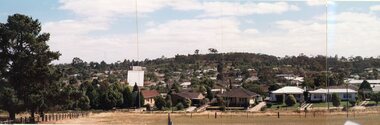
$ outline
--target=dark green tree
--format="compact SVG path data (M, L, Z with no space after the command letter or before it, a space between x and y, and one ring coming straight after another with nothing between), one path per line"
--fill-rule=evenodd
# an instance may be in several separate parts
M48 89L56 83L50 78L54 72L54 69L50 63L59 58L60 54L57 52L50 51L47 41L49 40L51 34L45 33L41 33L41 25L39 21L27 16L19 14L15 14L8 17L7 23L0 23L0 52L1 58L0 65L2 70L1 73L1 78L7 79L5 84L9 84L11 88L13 88L19 99L23 101L27 109L30 111L31 117L33 117L37 109L46 104L40 104L45 102L43 101L54 101L52 100L44 100L44 98L51 94Z
M128 86L124 88L123 93L122 91L124 101L123 106L124 108L128 108L132 106L132 93L129 87Z
M367 95L371 93L372 93L372 88L370 84L367 80L365 80L360 84L359 89L359 93L364 99L368 98Z
M158 96L154 98L155 102L155 106L160 110L162 110L166 105L166 103L163 97L159 96Z
M212 100L214 98L214 94L212 92L210 87L206 87L207 91L207 93L206 97L210 100Z
M333 106L338 107L340 106L340 102L341 100L337 94L335 93L333 93L332 96L332 101L331 99Z
M89 98L85 95L84 95L79 99L78 103L78 107L83 110L87 110L91 108L90 103L90 102Z

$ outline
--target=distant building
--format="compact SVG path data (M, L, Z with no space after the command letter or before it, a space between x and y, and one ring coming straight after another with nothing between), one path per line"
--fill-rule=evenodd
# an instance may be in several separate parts
M136 82L137 86L142 87L144 86L144 70L143 70L144 68L140 66L133 66L131 71L130 69L128 72L128 76L127 80L129 84L129 86L134 86Z
M350 89L328 89L330 90L324 89L316 89L318 90L310 91L309 90L310 96L310 101L326 101L327 96L328 97L331 98L331 96L334 92L335 93L339 96L341 100L350 100L354 101L357 99L355 99L357 92L357 91Z
M188 89L191 84L191 82L184 82L180 84L181 87L186 89L187 87Z
M346 82L350 83L348 84L360 85L364 80L360 80L348 79ZM380 80L366 80L368 82L372 85L380 85Z

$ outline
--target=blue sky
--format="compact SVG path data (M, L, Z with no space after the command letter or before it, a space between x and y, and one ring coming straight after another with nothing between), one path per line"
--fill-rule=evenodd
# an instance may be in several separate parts
M326 54L326 48L329 55L350 56L378 56L380 51L376 48L380 43L375 41L380 38L380 18L380 2L360 2L328 1L328 37L330 41L326 42L326 14L325 1L314 0L304 1L279 1L229 0L138 0L138 18L139 40L137 45L136 28L136 15L135 0L27 0L0 0L0 22L6 22L7 16L16 13L28 15L42 22L43 31L51 33L51 39L48 43L53 50L63 53L58 63L69 63L73 57L79 57L87 61L100 61L113 62L126 59L133 59L158 58L162 56L172 57L176 54L186 54L193 53L195 49L200 49L202 53L208 53L207 48L215 48L222 52L248 52L269 54L279 56L305 54L311 56ZM359 48L367 48L366 51Z

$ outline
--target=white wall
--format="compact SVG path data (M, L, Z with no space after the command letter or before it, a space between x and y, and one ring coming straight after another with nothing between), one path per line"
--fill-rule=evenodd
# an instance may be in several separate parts
M134 86L136 82L138 86L143 86L144 84L144 71L135 71L131 70L129 71L128 72L128 78L127 80L129 84L129 86Z

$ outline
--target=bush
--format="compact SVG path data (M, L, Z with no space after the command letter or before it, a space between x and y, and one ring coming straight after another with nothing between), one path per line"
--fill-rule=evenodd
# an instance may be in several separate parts
M160 110L161 110L167 105L166 102L163 97L159 96L158 96L154 98L155 102L155 106ZM171 107L171 104L170 105Z
M259 110L262 111L266 111L268 109L265 107L263 107Z
M272 103L268 103L266 104L267 108L271 108L273 104Z
M87 110L90 109L90 102L89 98L85 95L83 96L79 99L79 100L78 104L79 108L83 110Z
M294 106L296 104L296 100L294 96L292 95L288 95L285 101L286 105L289 106Z
M332 100L333 106L338 107L340 106L340 100L339 96L335 93L333 93L332 96Z
M352 105L350 106L355 106L356 105L356 101L352 100L351 100L348 102Z
M192 102L191 101L190 99L185 99L183 100L182 101L182 102L185 108L186 108L190 107Z
M183 110L184 109L184 105L182 103L178 103L176 106L177 110Z
M220 106L220 110L222 111L226 111L226 106L222 105L224 106Z

